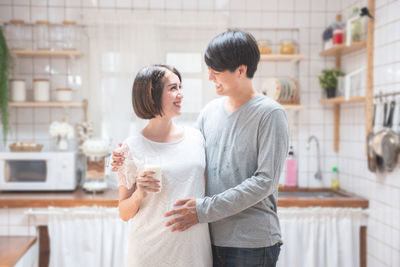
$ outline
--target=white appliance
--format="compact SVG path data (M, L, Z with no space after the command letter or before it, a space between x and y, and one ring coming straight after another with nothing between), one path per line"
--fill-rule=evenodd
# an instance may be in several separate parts
M76 161L76 154L73 152L0 152L0 191L51 191L55 190L60 191L71 191L77 188Z

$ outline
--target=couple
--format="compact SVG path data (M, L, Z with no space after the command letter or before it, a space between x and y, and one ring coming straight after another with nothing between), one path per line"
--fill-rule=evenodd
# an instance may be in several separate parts
M197 122L197 129L178 126L172 122L172 118L179 115L183 97L181 89L181 76L175 68L164 65L155 65L142 69L135 78L132 93L132 102L135 113L141 118L151 120L140 133L125 140L120 150L113 153L113 171L117 171L119 187L119 205L120 217L126 221L132 218L132 228L127 262L129 266L203 266L275 266L280 252L281 239L277 208L278 182L288 148L288 126L285 112L281 106L269 98L257 93L252 84L252 79L258 65L260 54L254 37L248 33L236 30L229 30L218 35L208 44L205 54L205 61L209 69L209 79L215 83L217 93L224 97L213 100L202 110ZM141 170L142 159L151 154L158 154L162 159L161 167L163 175L161 182L154 178L154 172ZM133 175L127 175L126 168L132 171ZM204 196L204 181L206 196Z

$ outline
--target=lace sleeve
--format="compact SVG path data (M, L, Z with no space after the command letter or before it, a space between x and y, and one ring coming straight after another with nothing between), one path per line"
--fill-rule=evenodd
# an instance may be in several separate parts
M137 164L135 159L130 151L129 146L124 142L122 146L121 147L120 151L124 152L125 160L124 159L124 164L120 167L119 168L117 174L117 181L119 186L123 186L127 188L127 189L131 189L134 184L135 184L137 175L138 175L138 169Z

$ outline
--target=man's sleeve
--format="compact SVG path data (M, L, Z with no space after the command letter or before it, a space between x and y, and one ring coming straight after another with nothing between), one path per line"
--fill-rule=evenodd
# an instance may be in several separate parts
M236 214L254 205L276 191L278 187L279 179L282 168L287 155L289 138L287 121L285 111L278 109L269 113L260 123L260 129L258 135L258 168L252 177L249 177L240 184L221 193L213 196L200 199L196 199L196 207L198 218L200 223L213 222Z

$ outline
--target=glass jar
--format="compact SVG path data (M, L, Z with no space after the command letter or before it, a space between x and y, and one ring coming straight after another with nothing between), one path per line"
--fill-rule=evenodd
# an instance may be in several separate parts
M32 50L33 48L33 29L32 24L24 24L23 27L23 45L24 49L27 49Z
M47 79L34 79L33 87L34 91L34 101L41 102L49 102L50 100L50 87L49 80Z
M343 27L337 27L333 29L333 36L332 41L333 45L339 45L343 43L343 39L344 29Z
M22 102L26 101L26 84L24 79L12 79L10 80L11 90L11 100L14 102Z
M260 51L260 54L270 54L272 53L271 46L271 41L269 40L259 40L258 43L258 47Z
M24 28L25 24L23 20L10 20L10 23L6 25L5 34L6 32L6 38L8 39L9 43L11 49L25 49L24 44Z
M58 102L68 102L72 101L72 89L70 88L57 88L56 91L56 98Z
M294 41L290 39L285 39L281 41L280 46L280 54L295 54L296 52L296 46Z
M64 46L64 25L60 24L51 24L49 28L50 32L50 46L52 50L62 50Z
M65 20L64 22L63 20L64 30L64 45L63 49L66 50L75 50L77 49L78 37L78 28L75 21L69 21Z
M34 38L35 48L39 50L46 50L50 49L49 42L49 22L45 20L39 20L41 21L37 21L35 26L34 27Z

